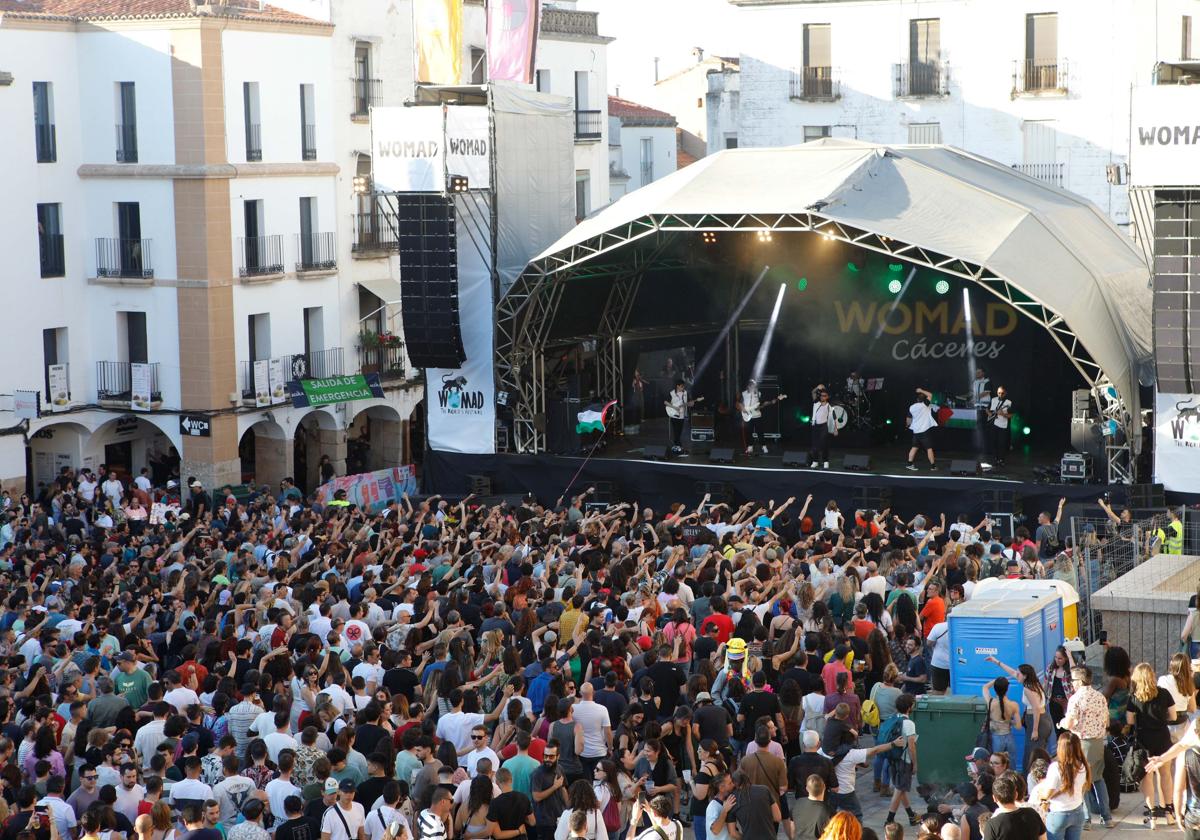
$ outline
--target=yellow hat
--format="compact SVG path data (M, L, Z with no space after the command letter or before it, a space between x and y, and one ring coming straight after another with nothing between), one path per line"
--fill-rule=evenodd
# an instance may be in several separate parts
M730 657L740 657L745 655L746 651L746 643L744 639L734 637L729 640L726 647L727 653Z

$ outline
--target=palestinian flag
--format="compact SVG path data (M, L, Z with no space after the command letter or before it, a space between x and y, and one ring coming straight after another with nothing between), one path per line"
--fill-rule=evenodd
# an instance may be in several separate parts
M603 404L599 403L590 404L577 413L576 433L581 435L593 432L604 432L606 425L606 416L610 408L617 403L615 399Z

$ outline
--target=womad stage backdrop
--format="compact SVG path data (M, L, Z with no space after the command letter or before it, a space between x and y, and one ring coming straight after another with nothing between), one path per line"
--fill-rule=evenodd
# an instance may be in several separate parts
M790 396L781 414L782 431L794 431L811 409L810 390L820 382L838 396L850 371L857 370L864 379L882 379L882 390L870 393L873 423L878 425L890 418L893 429L901 430L917 385L932 390L939 399L970 394L972 363L985 370L992 390L1003 383L1022 423L1032 426L1037 442L1059 446L1069 438L1071 389L1083 387L1082 379L1046 332L1005 302L980 288L971 288L969 315L961 282L933 272L918 272L901 297L893 291L903 286L909 267L869 260L850 269L850 263L804 277L792 270L773 268L741 317L760 324L769 314L781 281L788 286L764 373L780 377L779 388ZM633 318L646 318L655 311L677 311L684 301L698 300L696 308L719 307L717 282L688 282L686 290L672 289L675 305L650 297L639 301ZM742 328L735 387L739 391L751 372L764 329ZM725 354L719 351L691 391L713 402L720 393ZM632 380L639 353L679 346L678 336L654 341L625 342L627 380ZM689 337L697 356L704 356L714 335ZM647 398L647 410L653 417L656 405ZM643 370L648 379L659 372Z
M1156 393L1154 473L1154 482L1163 484L1167 490L1183 493L1200 493L1200 395L1160 393Z

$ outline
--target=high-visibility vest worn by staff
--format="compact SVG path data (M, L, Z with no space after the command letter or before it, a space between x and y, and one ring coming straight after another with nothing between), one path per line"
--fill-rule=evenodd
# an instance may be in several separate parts
M1167 524L1166 533L1163 543L1163 553L1167 554L1180 555L1183 553L1183 527L1180 520L1176 519Z

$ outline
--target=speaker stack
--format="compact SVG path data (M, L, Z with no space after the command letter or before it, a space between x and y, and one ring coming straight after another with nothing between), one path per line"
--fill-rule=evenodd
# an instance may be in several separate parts
M456 213L451 197L433 193L403 193L396 195L398 239L401 279L401 310L407 353L414 366L421 368L459 368L465 359L459 319L459 295L457 267Z

